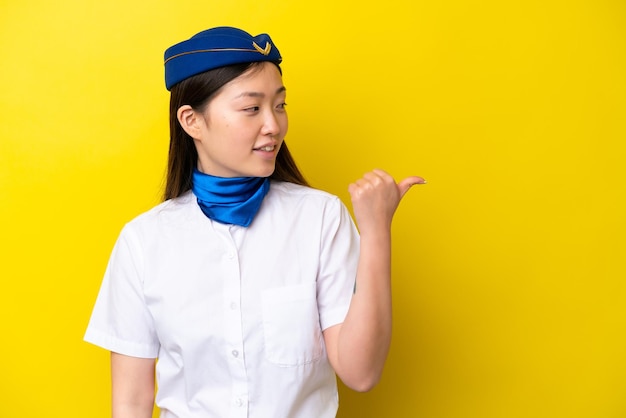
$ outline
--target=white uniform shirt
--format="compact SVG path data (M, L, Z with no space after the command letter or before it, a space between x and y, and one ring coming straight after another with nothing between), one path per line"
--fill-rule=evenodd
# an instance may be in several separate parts
M116 352L134 357L157 358L157 402L163 418L224 417L274 418L293 417L314 418L335 417L338 405L335 375L327 359L322 330L344 321L349 305L355 280L358 255L358 235L348 212L339 199L324 192L288 183L273 182L255 219L248 228L222 224L209 220L201 211L192 192L163 203L125 225L114 248L84 340Z

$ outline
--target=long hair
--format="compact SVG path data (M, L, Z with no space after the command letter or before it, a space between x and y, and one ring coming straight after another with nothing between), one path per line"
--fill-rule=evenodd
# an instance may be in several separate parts
M255 62L227 66L207 71L184 80L172 87L170 101L170 142L164 200L176 198L192 188L192 177L193 169L197 166L198 154L192 138L184 130L177 119L177 110L184 105L188 105L198 112L203 112L208 104L224 85L260 64ZM307 182L297 166L287 147L284 141L277 155L275 169L270 178L277 180L308 186Z

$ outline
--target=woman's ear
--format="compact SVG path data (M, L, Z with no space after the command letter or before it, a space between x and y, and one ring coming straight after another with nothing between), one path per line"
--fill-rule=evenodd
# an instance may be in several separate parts
M181 126L184 130L191 138L196 139L201 139L201 123L203 122L201 116L189 105L182 105L177 111L177 118Z

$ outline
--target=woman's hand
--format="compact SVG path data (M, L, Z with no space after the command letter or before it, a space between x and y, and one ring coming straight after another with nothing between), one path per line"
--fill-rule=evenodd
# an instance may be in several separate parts
M355 218L360 230L361 234L367 233L371 228L390 227L393 216L402 198L411 187L416 184L425 184L425 179L415 176L408 177L397 183L389 174L379 168L367 173L360 179L349 185L348 189L351 197Z

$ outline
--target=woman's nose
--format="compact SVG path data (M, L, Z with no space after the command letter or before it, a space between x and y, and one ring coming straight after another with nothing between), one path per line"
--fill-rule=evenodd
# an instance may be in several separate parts
M279 133L280 129L280 125L278 120L278 116L272 111L267 111L264 120L263 133L267 135L275 135Z

